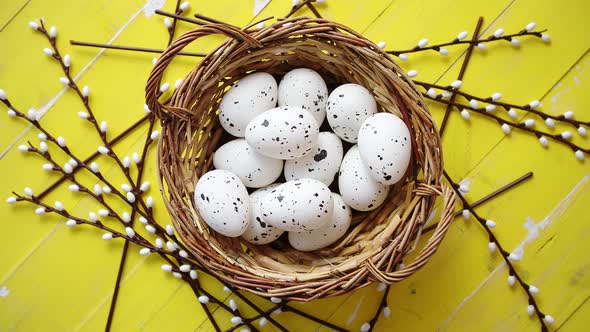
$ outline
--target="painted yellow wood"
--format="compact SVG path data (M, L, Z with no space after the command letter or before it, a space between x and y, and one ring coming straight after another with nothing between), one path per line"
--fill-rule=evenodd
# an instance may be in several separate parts
M444 138L445 166L452 177L473 181L468 198L473 201L528 171L536 172L533 179L477 210L484 216L498 222L495 232L509 251L527 239L528 231L523 226L529 217L536 223L546 220L548 225L524 246L524 260L516 264L526 281L538 285L540 306L557 319L554 327L566 331L580 331L589 325L588 235L590 222L587 212L590 196L590 164L576 160L571 150L553 142L544 150L534 136L515 131L507 138L496 123L475 115L467 122L453 112ZM584 16L587 5L582 0L557 2L525 0L507 1L365 1L347 0L317 5L325 17L348 25L376 42L387 41L387 49L412 48L420 38L429 38L431 43L447 41L465 29L471 34L478 16L484 16L484 37L500 27L515 32L532 20L548 29L553 41L548 45L536 39L523 38L520 49L501 42L485 52L476 51L463 83L466 91L481 95L502 91L505 99L523 104L538 98L555 115L571 109L579 119L590 119L588 39L580 33L590 28ZM44 16L49 25L58 25L60 49L72 56L74 73L82 73L77 83L91 86L91 103L101 120L108 121L111 138L143 115L143 88L154 55L69 47L67 39L101 42L117 44L162 48L168 37L160 16L146 18L141 10L144 2L103 0L89 2L44 2L6 1L0 10L0 26L9 22L0 34L4 52L0 53L0 85L20 109L47 107L42 124L67 139L69 146L82 155L92 153L100 143L88 125L81 123L76 114L83 107L70 90L61 91L59 66L40 52L48 43L26 26L30 20ZM0 205L0 226L4 235L0 245L0 287L7 286L8 295L0 298L0 331L71 330L95 331L104 329L122 245L121 241L103 242L98 231L84 227L69 229L60 218L34 215L32 207ZM411 278L392 287L388 301L393 315L378 322L376 331L538 330L538 322L526 315L526 299L521 289L508 287L506 268L497 254L490 256L484 231L472 220L457 219L440 249L427 266ZM160 270L161 258L138 256L139 247L131 245L112 331L213 330L190 288ZM38 145L37 133L19 121L0 115L0 188L5 195L29 185L38 192L57 178L41 170L41 158L22 155L15 147L28 141ZM294 306L354 331L373 314L381 294L372 286L344 296ZM464 47L450 47L447 58L433 52L413 55L401 67L419 70L418 80L447 84L455 79L463 56ZM192 1L190 13L201 13L241 26L253 20L256 1ZM83 215L98 208L94 202L60 188L47 199L61 200L70 211ZM156 216L165 224L169 220L157 188L155 154L150 152L146 173L153 186L148 193L156 198ZM141 149L147 129L145 125L115 148L119 155L129 155ZM164 78L172 84L198 63L198 59L178 57ZM287 312L273 317L293 330L313 330L319 326ZM103 173L117 186L126 181L113 162L102 157L99 161ZM289 10L291 1L271 1L257 17L282 16ZM216 280L201 274L199 279L214 295L229 301L230 297ZM189 46L192 51L208 51L222 39L216 35ZM223 327L231 327L229 314L212 305L208 306ZM430 103L435 120L440 123L445 107ZM92 176L80 174L80 180L89 185L96 183ZM240 308L247 317L255 313L238 300ZM249 295L250 299L267 309L271 305ZM588 139L574 135L574 141L589 145ZM179 23L180 33L192 27L187 23ZM173 10L173 1L168 1L164 9ZM125 207L112 201L117 210Z

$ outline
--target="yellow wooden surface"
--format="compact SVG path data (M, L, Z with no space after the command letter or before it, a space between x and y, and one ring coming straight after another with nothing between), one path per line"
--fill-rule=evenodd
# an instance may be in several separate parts
M590 325L590 260L587 253L590 248L590 163L576 160L571 150L553 142L544 150L534 136L514 131L506 137L495 122L475 115L467 122L453 112L443 140L446 170L456 179L468 178L473 182L468 197L473 201L530 170L535 178L478 209L480 214L497 222L495 232L508 250L514 249L528 237L523 225L529 217L537 223L547 218L549 225L533 240L525 244L524 260L515 264L526 281L541 288L537 297L542 309L557 319L552 328L564 331L586 331ZM411 48L420 38L428 37L433 44L451 39L461 30L472 32L478 16L484 16L484 37L501 27L509 31L519 31L531 20L548 29L553 41L549 45L532 38L523 38L520 49L501 42L485 52L476 51L464 80L464 90L483 96L500 90L508 101L525 104L534 99L542 100L543 110L558 114L571 109L579 119L590 120L590 63L587 13L590 7L587 1L504 0L484 1L459 0L383 1L331 0L317 7L325 17L347 24L376 42L387 41L387 49ZM145 17L141 9L145 1L43 1L3 0L0 10L0 45L0 88L5 89L18 108L48 108L41 121L49 129L66 138L71 148L81 155L91 154L100 143L95 134L75 116L83 107L71 91L62 91L60 67L41 52L47 41L27 28L28 21L41 17L59 28L59 47L72 56L74 74L82 73L76 82L92 87L91 102L100 119L109 121L109 135L115 135L143 115L143 86L151 67L151 55L69 47L68 39L153 47L162 47L168 38L160 16ZM5 286L9 293L0 299L0 331L98 331L104 328L122 245L120 241L103 242L98 231L85 227L68 229L58 217L34 215L32 207L0 205L0 288ZM393 315L378 322L378 331L538 331L538 322L526 315L526 299L521 289L506 285L507 270L499 256L488 254L486 233L472 221L456 220L436 255L426 267L407 280L393 286L388 300ZM151 330L208 331L212 329L189 287L161 271L159 257L140 257L135 246L131 246L113 325L113 331ZM42 171L40 158L22 155L15 147L29 140L37 145L36 131L2 113L0 117L0 188L3 196L27 186L39 191L57 178ZM297 307L355 331L374 313L380 295L373 286L345 296L303 304ZM456 78L463 55L463 48L451 46L448 58L433 53L416 54L400 64L405 70L418 69L420 80L448 84ZM192 1L189 13L199 12L241 26L253 20L255 0ZM97 208L94 203L62 188L47 198L61 200L72 213L83 215ZM155 183L155 157L151 151L146 172L153 185L149 192L156 197L156 215L164 225L169 220ZM115 149L124 156L140 149L147 129L145 125ZM315 330L318 325L285 312L275 317L295 331ZM258 16L282 16L290 9L291 1L272 0ZM196 59L178 59L166 79L173 83L196 64ZM124 180L112 162L100 159L101 170L117 185ZM214 295L229 299L215 280L199 276ZM229 314L210 306L222 326L229 327ZM191 48L206 51L221 39L211 38ZM432 114L439 123L445 108L431 103ZM589 140L574 134L574 140L588 147ZM180 32L190 28L189 24L179 23ZM83 183L94 184L92 177L84 176ZM169 0L164 9L172 11L174 4ZM252 301L268 306L251 295Z

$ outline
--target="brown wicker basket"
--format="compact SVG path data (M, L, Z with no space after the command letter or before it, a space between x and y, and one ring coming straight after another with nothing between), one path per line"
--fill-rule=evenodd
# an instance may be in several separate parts
M237 287L264 296L271 296L302 301L342 294L378 281L388 284L402 280L422 267L437 249L453 218L454 192L441 181L443 168L439 135L423 98L413 84L391 58L373 43L345 26L328 20L299 17L280 21L262 30L242 29L222 24L212 24L197 28L182 35L161 55L146 84L146 98L149 108L160 118L163 128L158 150L160 185L170 216L179 235L198 261L215 276ZM412 133L413 156L405 181L396 184L386 201L379 209L366 213L355 212L349 233L329 247L308 254L280 244L257 246L235 238L228 238L211 231L200 217L193 203L193 192L199 177L211 169L213 153L227 135L219 124L217 112L223 93L237 80L254 70L280 75L296 67L312 68L321 74L329 85L353 82L365 86L374 93L380 111L394 113L403 119ZM162 104L157 100L163 72L179 51L198 38L212 34L222 34L230 37L206 57L186 78L169 100ZM441 220L425 245L410 258L406 256L420 234L438 195L444 198ZM398 269L403 258L406 267Z

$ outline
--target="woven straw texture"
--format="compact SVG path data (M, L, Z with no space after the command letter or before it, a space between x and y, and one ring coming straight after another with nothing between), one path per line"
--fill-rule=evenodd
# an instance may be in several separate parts
M424 266L439 246L453 218L455 197L453 190L441 182L443 168L440 138L422 96L393 60L372 42L346 27L328 20L299 17L280 21L261 30L248 27L241 29L226 24L211 24L187 32L173 42L156 63L146 84L146 99L148 106L160 119L163 127L158 149L160 187L176 231L200 264L218 277L238 287L263 296L271 296L303 301L346 293L375 281L391 283L403 280ZM392 113L402 118L411 131L413 154L405 180L395 185L387 199L377 210L364 213L354 212L352 225L347 234L329 247L308 253L299 252L282 243L259 246L247 243L239 238L228 238L211 231L199 215L193 201L194 188L200 176L212 169L213 152L229 138L219 123L217 113L222 96L233 83L252 71L263 71L279 76L298 66L317 70L331 88L344 83L358 83L372 91L380 111ZM158 100L162 74L180 50L197 39L212 34L222 34L230 37L207 56L184 80L182 84L165 103ZM413 249L430 214L437 196L443 196L442 214L436 228L418 249ZM398 268L403 260L404 268Z

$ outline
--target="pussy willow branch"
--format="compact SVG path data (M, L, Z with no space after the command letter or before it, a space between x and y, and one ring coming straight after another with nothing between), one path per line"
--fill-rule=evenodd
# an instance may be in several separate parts
M421 47L416 46L416 47L410 49L400 50L394 50L386 51L386 53L398 56L401 54L413 53L431 50L438 52L442 47L449 46L468 44L475 46L481 43L488 43L500 41L505 40L503 41L511 42L512 38L524 36L532 36L542 38L542 33L548 30L532 31L528 31L524 29L520 31L521 32L505 35L500 37L496 37L493 35L487 38L476 39L468 40L460 40L457 38L449 42L437 44L429 46Z
M52 37L45 28L43 20L39 20L39 27L37 31L43 34L49 42L54 52L52 56L57 60L68 80L68 86L75 91L79 98L82 102L86 111L87 111L89 116L87 120L91 122L104 145L108 150L108 156L115 160L129 182L133 187L134 191L138 191L137 184L134 184L130 176L128 168L124 167L122 161L110 145L105 133L100 129L99 124L88 101L88 97L83 94L71 75L70 71L70 67L65 64L63 59L56 44L56 37ZM144 203L143 205L144 209L146 208ZM141 199L139 203L143 203Z
M590 154L590 148L584 148L577 144L565 139L559 134L553 134L548 132L544 132L531 127L527 127L524 123L517 123L500 117L490 112L487 112L482 109L477 109L470 106L458 103L454 103L438 97L436 98L432 98L424 93L425 98L439 102L444 104L451 105L459 111L465 109L470 110L474 112L493 119L497 121L500 124L506 124L511 127L519 129L523 131L532 133L539 137L543 136L553 140L561 144L569 146L573 151L579 150L587 154Z
M512 263L509 258L510 252L506 251L491 230L486 224L487 220L478 215L459 190L459 185L453 181L446 171L443 171L443 175L451 185L462 203L464 209L467 209L484 229L488 235L490 242L494 243L508 267L510 276L514 276L527 295L529 304L534 307L536 315L538 318L541 325L541 330L544 332L548 331L547 325L546 325L544 320L545 316L541 311L533 295L529 289L530 285L524 282Z
M172 18L172 24L168 29L169 36L167 44L169 46L172 42L174 39L174 35L176 31L176 26L177 22L176 18ZM181 0L177 0L176 2L175 9L175 13L176 15L180 15L183 11L180 7Z
M582 121L574 119L568 119L563 115L551 115L535 109L528 105L519 105L497 101L492 99L491 97L480 97L461 91L450 86L443 86L415 80L413 80L414 83L427 89L432 88L455 93L464 97L467 99L472 99L501 107L507 111L511 109L516 109L537 115L544 120L548 118L570 124L576 128L582 125L590 126L590 121Z

